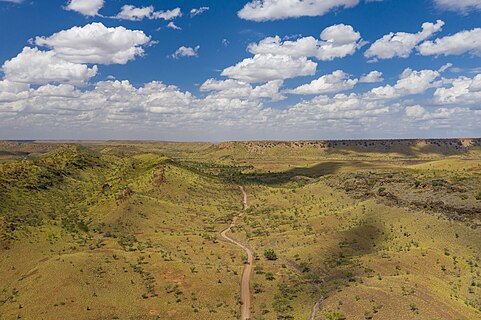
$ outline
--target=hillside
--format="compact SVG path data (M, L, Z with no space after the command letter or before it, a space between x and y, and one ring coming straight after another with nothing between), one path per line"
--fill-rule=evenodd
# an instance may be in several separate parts
M247 194L248 208L228 234L255 253L250 277L251 319L476 319L481 317L481 158L479 154L479 139L425 141L249 142L231 142L223 144L119 141L101 142L1 142L0 149L4 153L0 166L0 319L240 319L240 282L246 258L244 250L219 235L243 209L242 184Z

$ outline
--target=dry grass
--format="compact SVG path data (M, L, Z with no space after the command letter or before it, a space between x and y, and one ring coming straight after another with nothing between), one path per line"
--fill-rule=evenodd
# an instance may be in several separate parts
M308 319L315 302L321 299L318 319L407 319L480 319L481 298L481 234L471 216L470 223L450 219L448 215L431 207L413 207L408 200L447 199L454 205L469 205L476 210L481 204L475 197L479 187L481 162L476 148L458 154L448 147L419 143L409 147L397 146L388 152L375 148L340 146L329 153L316 147L296 147L235 144L224 148L208 144L190 144L117 142L101 143L86 142L87 150L44 144L30 146L40 160L17 161L15 152L29 152L29 145L8 144L8 160L1 165L1 204L0 221L9 249L0 249L0 319L127 319L237 319L239 315L238 292L244 257L240 249L222 240L218 234L242 207L242 197L234 183L245 183L251 207L232 232L233 236L249 245L257 255L251 290L253 294L253 319ZM345 189L345 182L371 178L373 192L360 196ZM380 186L406 202L394 203L379 195ZM196 170L170 159L194 161L198 166ZM269 260L263 255L266 249L274 249L277 260ZM450 183L434 189L431 182L441 178ZM428 187L416 189L416 180ZM206 163L222 165L214 170ZM20 172L19 184L12 177ZM243 171L233 177L230 173Z

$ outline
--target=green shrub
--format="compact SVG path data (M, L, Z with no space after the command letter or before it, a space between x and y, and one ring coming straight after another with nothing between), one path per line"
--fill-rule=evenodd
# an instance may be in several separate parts
M326 319L329 320L345 320L346 318L342 313L336 312L331 312L333 313L326 314Z
M277 256L274 250L272 249L267 249L266 251L265 249L264 256L265 256L267 260L272 260L270 261L277 260Z
M310 270L310 269L309 265L305 262L301 262L300 265L299 265L303 273L309 272Z

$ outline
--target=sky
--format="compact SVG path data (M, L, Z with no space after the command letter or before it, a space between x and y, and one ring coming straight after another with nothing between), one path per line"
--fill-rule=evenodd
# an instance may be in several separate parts
M106 139L202 141L255 140L352 139L481 137L481 0L187 0L140 1L108 0L0 0L0 139Z

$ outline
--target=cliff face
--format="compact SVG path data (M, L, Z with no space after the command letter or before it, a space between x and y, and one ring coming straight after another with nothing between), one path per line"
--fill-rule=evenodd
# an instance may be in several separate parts
M227 142L219 144L217 148L231 150L237 146L241 146L246 148L248 152L256 152L274 148L282 148L297 149L310 148L319 149L322 151L341 151L350 149L355 150L371 152L396 152L403 149L408 150L415 149L420 152L444 152L461 153L466 152L475 147L481 147L481 138L463 138L459 139L404 139L382 140L316 140L294 141L256 141L234 142Z

